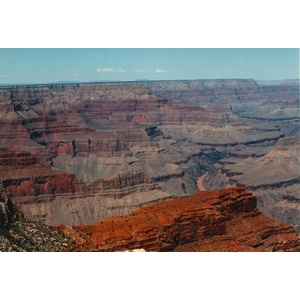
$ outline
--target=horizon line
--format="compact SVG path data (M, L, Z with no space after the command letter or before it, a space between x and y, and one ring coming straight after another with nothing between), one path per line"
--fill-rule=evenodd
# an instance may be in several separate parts
M300 82L300 78L288 79L259 79L259 80L252 78L241 78L235 77L237 78L216 78L214 79L210 78L202 79L204 78L198 79L147 79L125 80L95 80L83 81L69 80L51 81L43 83L0 83L1 88L5 87L20 86L41 86L45 85L78 84L89 84L104 83L102 84L108 83L106 84L113 83L122 83L145 82L156 82L179 81L208 81L231 80L240 80L247 81L252 80L256 82L277 82L296 81Z

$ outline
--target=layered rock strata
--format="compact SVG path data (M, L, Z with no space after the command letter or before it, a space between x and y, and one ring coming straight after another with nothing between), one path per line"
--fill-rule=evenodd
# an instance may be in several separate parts
M264 100L269 108L269 104L290 106L297 103L299 92L296 85L273 86L261 87L253 80L196 80L194 81L175 81L50 85L7 87L0 88L0 175L13 202L20 205L26 217L52 225L66 224L71 225L91 223L102 218L130 213L143 206L170 198L194 193L197 189L197 179L208 171L212 172L212 165L231 151L237 153L236 148L251 148L259 149L263 146L271 147L285 134L297 133L297 126L284 126L285 122L297 122L296 117L286 115L283 121L272 119L274 123L254 121L243 113L255 110Z
M195 195L181 199L169 200L142 208L128 216L108 218L93 224L84 226L78 226L74 228L63 226L56 228L76 240L76 246L67 250L74 251L123 251L133 249L143 249L147 251L300 251L300 239L291 226L265 216L256 208L256 198L252 193L241 188L213 191L200 191Z
M299 195L300 185L300 144L298 138L284 138L278 142L274 149L264 155L257 157L230 157L220 161L221 167L221 172L228 178L231 185L241 186L251 190L257 195L258 201L258 207L265 213L270 216L275 217L284 222L294 225L299 232L300 226L300 200Z

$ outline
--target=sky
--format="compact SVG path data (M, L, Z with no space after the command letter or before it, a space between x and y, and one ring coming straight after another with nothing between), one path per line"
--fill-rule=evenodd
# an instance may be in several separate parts
M194 79L249 78L257 80L274 80L299 79L299 49L295 48L214 48L210 49L204 48L97 48L0 48L0 84L33 84L64 81L76 81L80 82L99 81L105 81L160 80Z

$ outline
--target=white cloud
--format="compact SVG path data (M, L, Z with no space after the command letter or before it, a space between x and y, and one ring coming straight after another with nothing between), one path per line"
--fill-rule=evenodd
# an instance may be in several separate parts
M144 71L145 70L141 70L137 69L138 70L134 70L134 73L143 73Z
M1 78L7 78L7 76L3 74L2 73Z
M169 70L163 69L157 69L156 68L155 73L162 73L169 72Z
M104 73L123 73L126 71L122 69L103 68L99 68L98 67L97 72Z
M80 76L77 72L75 75L76 77Z

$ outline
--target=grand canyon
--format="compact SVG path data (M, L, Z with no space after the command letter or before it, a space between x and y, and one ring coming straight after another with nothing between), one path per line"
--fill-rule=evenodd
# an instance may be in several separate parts
M1 251L122 251L140 249L147 251L300 251L299 150L299 81L291 80L267 83L246 79L220 79L216 80L191 80L25 85L0 87L0 229Z

